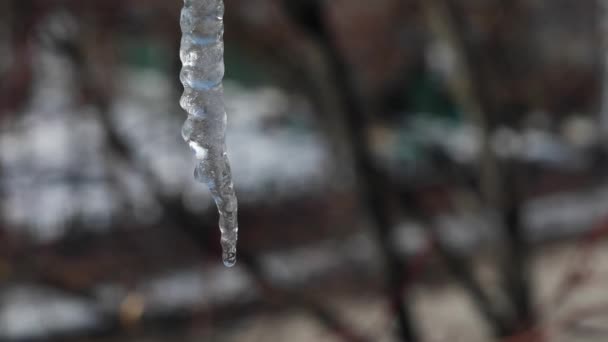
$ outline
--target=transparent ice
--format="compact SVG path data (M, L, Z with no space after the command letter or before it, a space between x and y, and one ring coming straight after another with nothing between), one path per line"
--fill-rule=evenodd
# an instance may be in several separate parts
M238 228L237 217L237 201L234 189L229 161L226 151L225 134L227 118L224 105L222 80L224 75L224 62L223 25L224 5L223 0L184 0L184 6L181 13L181 27L183 35L181 42L180 57L183 67L179 77L185 89L179 104L189 114L182 130L182 136L194 153L197 160L194 176L200 182L207 184L218 208L224 264L231 268L236 262L236 248Z

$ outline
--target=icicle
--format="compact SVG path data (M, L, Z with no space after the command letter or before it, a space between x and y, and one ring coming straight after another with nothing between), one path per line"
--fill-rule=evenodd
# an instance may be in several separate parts
M236 246L238 229L237 216L237 203L225 142L226 116L224 104L222 80L224 75L224 66L223 23L224 7L223 0L184 0L184 6L181 13L181 25L183 36L181 42L180 56L183 66L180 79L184 86L184 92L179 104L189 114L182 130L183 137L195 154L198 163L194 173L197 180L207 184L218 208L220 218L219 223L224 264L231 268L236 262Z

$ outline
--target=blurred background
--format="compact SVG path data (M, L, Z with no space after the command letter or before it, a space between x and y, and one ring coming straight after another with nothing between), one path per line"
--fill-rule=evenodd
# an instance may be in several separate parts
M608 2L601 0L226 0L226 101L229 120L228 144L240 205L239 261L231 270L221 264L217 214L206 187L193 181L194 159L179 133L186 116L177 104L182 90L179 80L180 0L1 0L0 5L0 341L293 341L452 341L608 341L608 188L607 171L608 93Z

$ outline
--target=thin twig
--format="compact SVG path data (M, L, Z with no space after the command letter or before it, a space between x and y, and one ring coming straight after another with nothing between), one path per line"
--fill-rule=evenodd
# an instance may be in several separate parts
M401 341L410 342L418 340L407 303L407 292L403 293L403 283L410 282L404 272L404 263L396 252L391 240L390 232L393 225L390 218L390 208L385 198L387 185L384 179L374 165L373 158L368 141L366 131L368 120L359 101L350 72L344 60L333 41L332 35L323 17L323 7L320 1L298 1L288 0L283 3L288 12L296 23L310 34L315 39L326 58L330 72L336 85L335 90L345 113L331 113L342 117L343 126L347 128L346 136L351 147L351 152L354 164L355 182L360 194L361 201L369 212L373 222L375 232L385 258L388 290L391 305L396 315L399 337Z

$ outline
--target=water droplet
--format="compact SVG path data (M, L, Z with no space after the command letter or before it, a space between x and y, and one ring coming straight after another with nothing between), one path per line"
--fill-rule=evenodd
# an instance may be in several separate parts
M233 267L236 263L236 253L234 252L223 252L223 262L226 267Z

